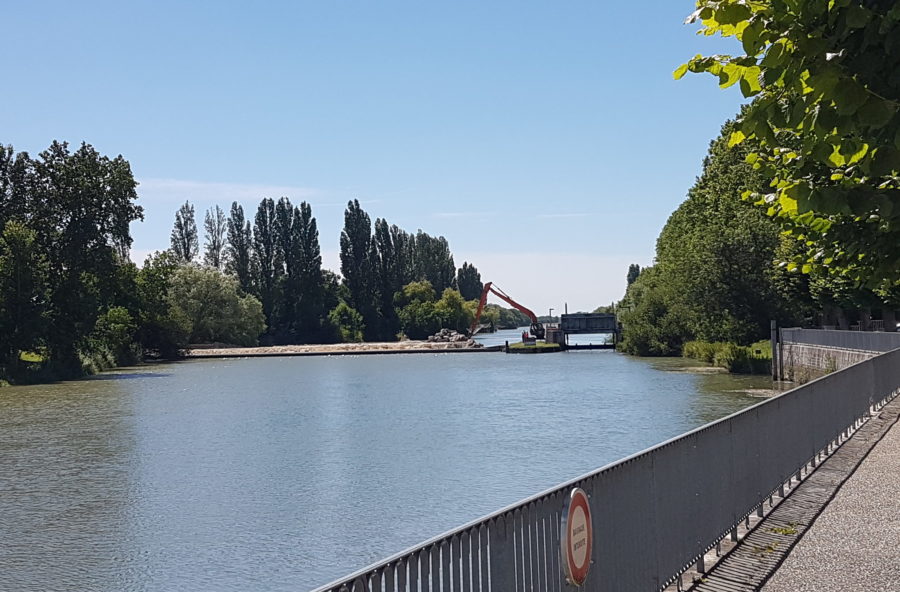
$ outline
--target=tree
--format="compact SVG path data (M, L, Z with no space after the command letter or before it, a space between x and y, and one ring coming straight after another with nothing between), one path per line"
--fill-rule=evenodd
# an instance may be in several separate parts
M149 255L137 275L136 288L139 301L136 338L145 352L156 354L163 358L175 358L187 347L191 329L190 321L181 309L171 306L169 291L174 275L181 265L180 261L170 250Z
M38 348L57 376L66 377L82 374L84 360L90 359L104 343L97 339L97 323L110 328L131 314L124 306L135 306L134 289L135 270L127 259L131 241L129 227L131 222L143 218L142 209L136 205L136 184L128 162L123 157L110 158L102 155L85 142L73 153L66 143L54 142L34 160L25 153L15 153L12 147L0 147L0 289L0 328L3 359L10 356L12 348Z
M712 142L700 177L688 193L688 197L670 217L656 242L656 266L643 269L627 289L625 297L616 308L625 332L623 346L625 351L642 355L670 355L678 353L686 340L727 341L747 344L768 336L769 319L797 322L791 315L795 308L786 303L776 287L775 278L784 271L775 268L774 259L781 244L779 227L755 206L739 199L741 192L759 190L768 180L744 160L753 143L730 150L727 143L736 124L727 122L718 139Z
M639 276L641 272L640 266L636 264L630 264L627 274L627 285L631 285Z
M363 341L364 324L363 317L343 300L329 313L329 320L338 330L341 341L346 342L359 342Z
M460 293L465 300L476 300L480 299L483 289L483 285L480 274L475 266L464 262L462 266L457 273L457 285Z
M370 253L371 245L371 222L369 216L361 208L358 200L349 201L344 214L344 226L340 239L341 273L349 294L348 305L362 315L365 326L365 339L370 340L378 337L378 320L373 272L373 261Z
M36 349L46 329L46 317L47 295L46 291L47 273L47 263L36 242L36 233L19 222L9 220L0 236L0 363L8 365L11 375L15 373L19 358L19 352Z
M255 297L240 293L237 280L214 269L183 266L176 270L171 279L168 298L172 307L180 312L190 322L190 341L204 343L220 341L246 346L256 346L259 335L266 329L262 305Z
M204 223L205 232L204 261L205 264L216 269L222 269L224 261L223 257L225 249L225 242L227 230L227 225L224 213L220 207L217 205L212 209L206 211Z
M195 259L199 251L199 242L194 210L193 205L186 201L179 209L176 213L174 226L170 236L171 248L181 261L188 263Z
M442 293L446 288L455 287L456 268L453 259L447 240L442 236L438 237L433 237L419 230L414 239L415 268L416 278L420 280L426 280L430 282L435 290Z
M245 220L244 212L242 206L236 202L233 202L227 224L227 245L225 251L226 255L225 262L226 271L236 276L242 291L249 294L253 292L253 277L251 265L252 253L252 236L250 222Z
M283 274L283 263L281 250L278 243L275 203L270 197L262 200L257 210L253 231L253 259L256 276L255 280L256 294L261 301L267 324L272 325L276 293L276 287L279 279Z
M763 205L784 230L808 246L789 265L799 265L804 272L820 271L848 277L883 290L900 281L900 78L900 2L890 1L833 0L829 2L786 2L779 0L703 0L688 21L702 21L702 34L737 37L746 55L697 56L674 71L677 79L688 71L714 74L723 88L739 82L743 96L754 98L729 138L731 146L755 139L755 144L745 157L772 182L769 189L747 192L745 197Z
M48 319L52 329L44 338L56 366L65 374L76 375L82 372L79 350L89 354L90 344L85 341L92 331L99 313L116 304L118 268L127 261L127 253L131 243L129 228L130 222L143 218L142 209L133 203L137 197L136 186L129 163L120 156L113 159L101 155L85 142L73 154L66 143L55 142L32 163L31 180L23 190L27 200L27 214L34 222L31 226L48 264Z
M436 308L436 299L435 292L431 284L426 280L406 284L395 296L395 304L398 308L398 314L402 331L408 337L412 339L424 339L440 330L442 326L442 319L440 313Z
M300 255L297 272L299 287L299 300L298 329L301 341L306 342L315 341L322 328L328 309L325 304L324 284L320 243L316 219L313 215L310 204L304 201L295 209L293 226Z

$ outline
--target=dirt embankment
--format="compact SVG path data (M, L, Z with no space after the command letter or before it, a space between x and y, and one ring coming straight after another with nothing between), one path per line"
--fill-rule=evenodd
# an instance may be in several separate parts
M469 346L466 341L456 342L408 341L369 343L347 343L320 345L293 345L250 347L228 347L223 344L201 345L193 345L185 352L188 358L215 357L241 357L291 355L337 355L381 353L417 353L459 351L490 351L480 347Z

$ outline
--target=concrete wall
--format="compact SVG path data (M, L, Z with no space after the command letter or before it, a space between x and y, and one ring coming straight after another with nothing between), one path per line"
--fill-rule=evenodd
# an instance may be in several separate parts
M797 382L801 384L876 356L881 352L866 351L788 342L781 344L781 359L783 379Z

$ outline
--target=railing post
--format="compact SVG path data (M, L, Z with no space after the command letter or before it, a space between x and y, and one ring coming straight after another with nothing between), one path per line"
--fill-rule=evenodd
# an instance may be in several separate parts
M778 347L778 339L777 320L770 320L770 333L772 360L771 367L772 375L772 379L776 381L779 380Z

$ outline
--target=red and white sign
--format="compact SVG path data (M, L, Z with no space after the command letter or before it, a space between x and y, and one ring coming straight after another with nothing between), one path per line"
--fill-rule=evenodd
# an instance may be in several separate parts
M563 566L567 580L571 585L580 586L585 582L590 567L592 552L592 521L588 497L582 489L574 488L567 499L562 512L561 539Z

